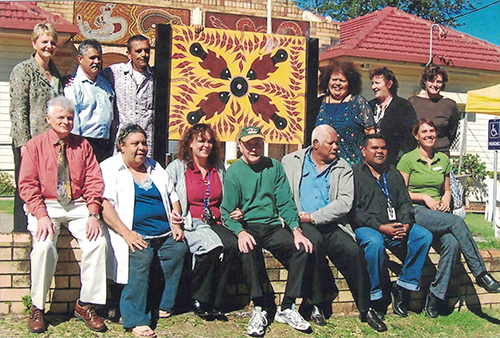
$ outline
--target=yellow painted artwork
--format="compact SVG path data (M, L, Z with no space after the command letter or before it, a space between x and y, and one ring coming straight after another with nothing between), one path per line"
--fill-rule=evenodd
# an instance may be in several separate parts
M251 125L260 127L267 142L282 144L303 144L305 121L306 67L306 39L301 37L215 29L206 29L197 34L192 27L172 25L171 67L170 94L169 139L178 140L186 129L197 123L207 123L215 129L221 141L236 141L239 132L242 127Z

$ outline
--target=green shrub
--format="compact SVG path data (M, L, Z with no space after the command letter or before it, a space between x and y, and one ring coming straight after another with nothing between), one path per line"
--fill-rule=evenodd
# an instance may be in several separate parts
M453 171L455 175L464 174L468 175L464 189L465 189L465 196L471 193L478 197L487 195L486 186L484 183L484 179L486 178L488 174L486 170L486 164L480 161L479 155L475 154L468 154L462 157L462 162L461 173L458 173L458 169L459 161L455 160L453 164Z
M493 179L494 177L494 172L492 171L488 171L488 173L487 173L489 178ZM500 180L500 172L497 172L497 180Z
M8 195L13 195L15 191L15 184L13 177L9 174L5 172L0 172L0 194L1 196Z
M22 297L22 301L24 306L24 310L25 314L29 314L31 310L32 303L30 295L26 295Z

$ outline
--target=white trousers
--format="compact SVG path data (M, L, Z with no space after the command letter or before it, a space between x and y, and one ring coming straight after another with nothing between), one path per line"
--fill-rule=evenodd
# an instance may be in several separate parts
M43 241L37 241L33 236L33 248L31 254L31 292L32 304L42 311L45 306L46 296L55 272L58 257L56 245L61 226L66 226L70 233L78 240L82 255L80 266L81 285L80 296L80 301L95 304L105 304L106 298L106 262L107 240L103 235L96 240L90 241L86 238L85 228L89 215L85 200L73 201L64 209L57 201L45 200L47 212L55 227L55 234L53 240L48 237ZM28 212L28 229L34 237L37 228L38 222L35 216Z

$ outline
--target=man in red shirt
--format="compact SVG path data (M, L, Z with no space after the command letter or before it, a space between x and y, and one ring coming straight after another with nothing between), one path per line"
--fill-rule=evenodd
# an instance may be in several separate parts
M58 257L56 245L61 225L65 226L78 241L82 251L81 270L81 286L80 298L75 305L75 316L83 320L88 327L95 331L104 331L108 328L94 310L94 304L105 304L106 296L106 258L107 242L102 232L99 214L101 210L103 184L100 168L89 143L82 137L72 134L74 109L70 101L60 96L49 101L46 119L52 129L31 139L27 144L22 157L19 180L19 196L25 201L28 217L28 229L33 237L33 248L31 254L31 292L32 306L28 326L31 332L40 333L45 330L44 311L46 295L54 274Z

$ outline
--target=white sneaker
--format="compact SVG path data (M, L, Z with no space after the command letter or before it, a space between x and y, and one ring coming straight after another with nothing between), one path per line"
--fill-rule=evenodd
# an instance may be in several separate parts
M295 308L291 309L286 309L281 312L281 305L277 310L275 317L275 321L281 323L285 323L289 325L295 329L301 331L305 331L309 329L310 325L300 314Z
M253 310L252 316L248 323L247 332L250 336L256 337L264 335L266 328L268 324L267 316L267 312L260 307L256 305Z

